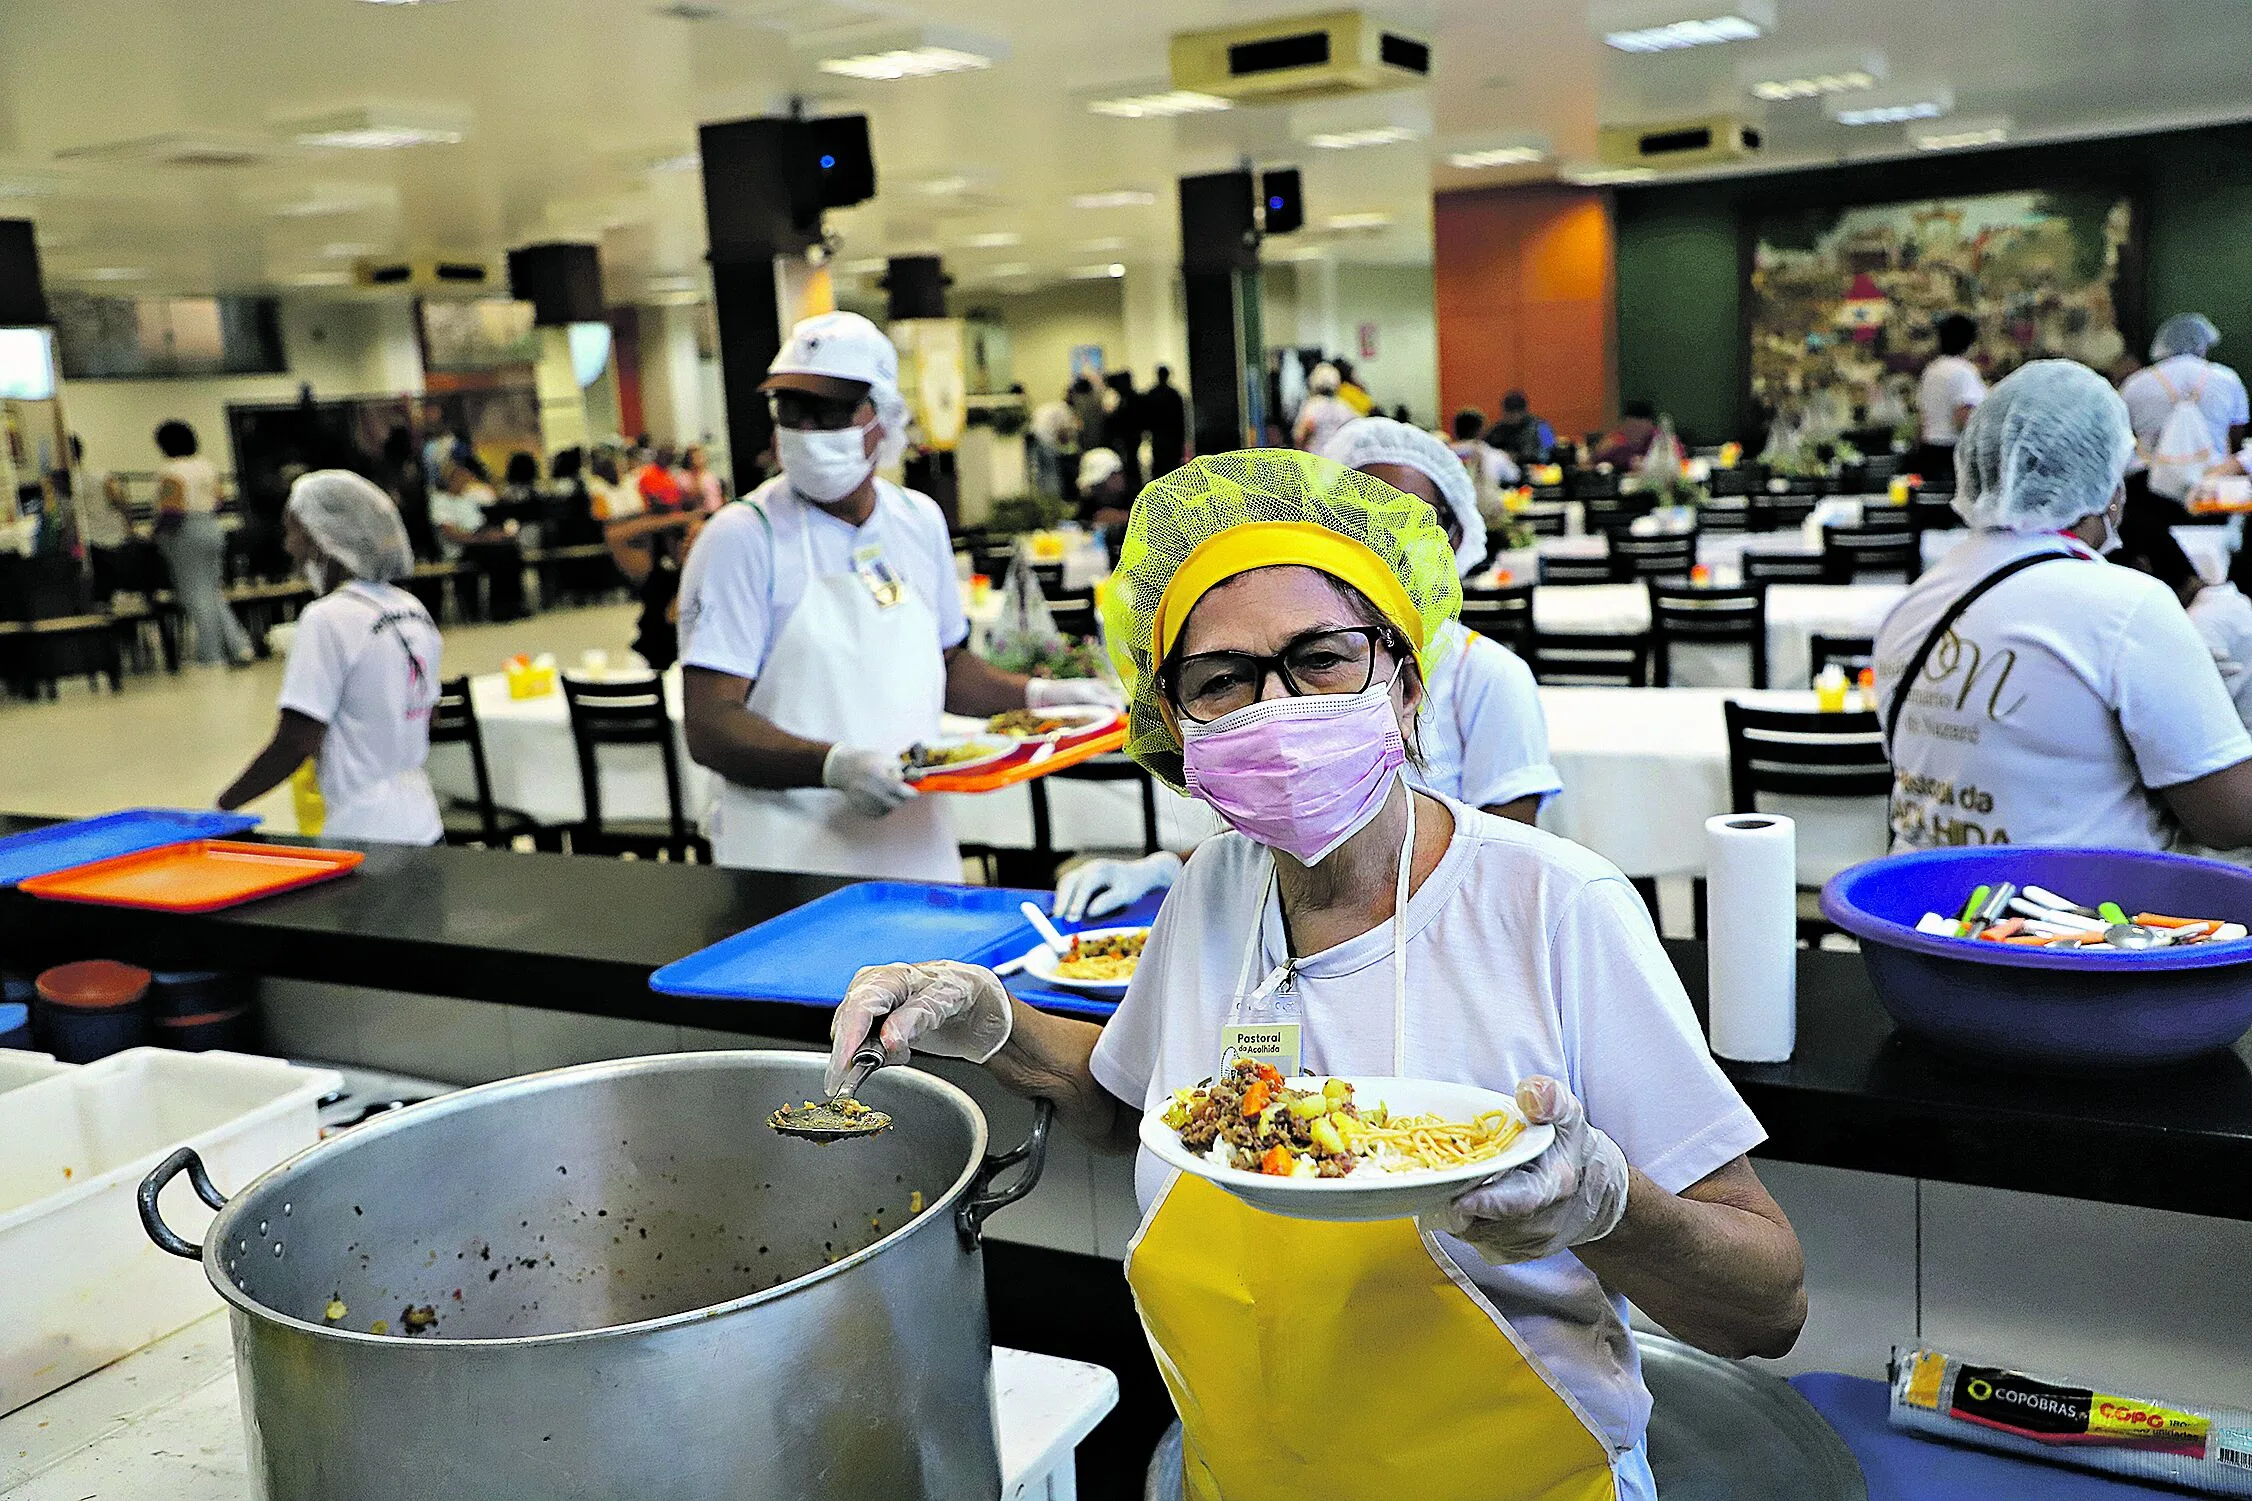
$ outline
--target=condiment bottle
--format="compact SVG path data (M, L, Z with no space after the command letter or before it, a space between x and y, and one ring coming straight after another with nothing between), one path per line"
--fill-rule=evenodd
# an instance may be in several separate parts
M1865 712L1877 709L1877 699L1873 667L1864 666L1859 672L1856 683L1859 699L1859 710Z
M1842 668L1834 662L1825 665L1815 682L1818 712L1842 712L1846 706L1847 680Z

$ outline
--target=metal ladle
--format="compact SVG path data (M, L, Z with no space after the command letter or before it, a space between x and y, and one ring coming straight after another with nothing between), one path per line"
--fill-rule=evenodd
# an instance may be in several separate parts
M862 1105L854 1094L886 1059L883 1045L871 1039L851 1057L843 1083L821 1101L780 1108L769 1117L769 1126L780 1134L822 1143L879 1133L894 1124L887 1113Z

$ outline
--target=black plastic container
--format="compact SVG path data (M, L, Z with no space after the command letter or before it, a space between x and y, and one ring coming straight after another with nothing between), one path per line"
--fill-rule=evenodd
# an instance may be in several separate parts
M91 960L56 966L38 976L34 1031L41 1044L62 1061L83 1064L147 1042L149 972L110 960Z
M195 1017L236 1010L247 1005L251 997L251 980L240 973L210 971L152 972L148 999L150 1015L153 1019Z

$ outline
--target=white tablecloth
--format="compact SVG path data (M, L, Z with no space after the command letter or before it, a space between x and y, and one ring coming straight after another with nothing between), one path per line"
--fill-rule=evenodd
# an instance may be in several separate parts
M527 815L544 826L576 824L586 817L567 706L561 691L534 698L511 699L503 674L473 677L470 690L482 733L495 804ZM662 759L654 747L604 746L597 754L603 812L610 819L664 819L669 813ZM716 794L717 778L690 760L681 731L681 674L677 667L664 674L668 707L676 726L676 750L681 770L685 811L692 825L699 822ZM474 773L465 747L433 746L429 764L430 780L441 798L474 799Z
M1856 585L1773 585L1767 589L1769 681L1774 686L1795 686L1810 681L1812 635L1872 637L1887 612L1906 590L1899 584ZM1545 586L1534 591L1535 628L1552 633L1637 634L1650 629L1648 594L1640 584L1623 585ZM1748 653L1736 648L1683 646L1672 652L1672 676L1677 687L1749 687Z
M1704 688L1640 689L1543 687L1540 694L1563 791L1543 808L1541 827L1594 849L1635 877L1704 873L1704 822L1731 810L1723 702L1733 698L1757 707L1811 711L1815 700L1807 691L1758 693ZM1813 887L1847 866L1886 852L1885 800L1824 800L1778 796L1763 800L1763 810L1793 817L1797 822L1800 884Z
M2202 579L2210 585L2225 582L2234 552L2233 527L2189 525L2171 528L2173 535ZM1923 566L1928 570L1971 535L1967 529L1924 532L1921 544Z

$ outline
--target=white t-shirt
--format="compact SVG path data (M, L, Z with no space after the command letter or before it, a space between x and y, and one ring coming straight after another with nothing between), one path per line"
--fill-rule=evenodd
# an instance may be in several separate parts
M2188 606L2189 621L2209 647L2224 684L2236 706L2239 718L2252 727L2252 603L2231 582L2205 586Z
M1408 1027L1400 1074L1507 1090L1536 1072L1564 1080L1634 1165L1669 1192L1682 1191L1749 1150L1766 1134L1712 1060L1683 989L1634 890L1612 864L1576 844L1448 801L1456 829L1446 854L1408 903ZM1271 856L1247 837L1228 832L1200 845L1158 915L1141 964L1090 1058L1094 1078L1125 1103L1147 1110L1212 1073ZM1612 1445L1622 1498L1655 1494L1640 1450L1650 1408L1624 1306L1573 1253L1510 1267L1492 1267L1462 1241L1441 1237L1452 1259L1486 1293L1547 1371L1566 1387ZM1393 1074L1392 923L1304 960L1293 982L1302 1026L1302 1066L1311 1073ZM1270 898L1261 919L1262 952L1252 972L1261 978L1286 955L1278 903ZM1136 1193L1145 1213L1167 1182L1167 1169L1145 1150L1136 1159Z
M1417 733L1426 765L1421 774L1409 773L1419 785L1477 808L1500 806L1530 795L1546 799L1561 790L1561 780L1550 759L1545 720L1531 669L1508 648L1450 621L1442 627L1451 643L1428 684L1427 702L1418 716Z
M109 548L122 547L132 540L126 517L110 503L105 490L108 475L79 468L72 476L74 506L80 538L87 546Z
M434 528L450 527L473 534L486 526L485 506L497 501L497 495L487 486L473 485L459 494L440 490L431 495L429 503L430 516ZM441 529L437 536L442 556L448 561L455 561L461 556L464 544L448 538Z
M1358 415L1352 407L1336 395L1315 394L1309 396L1301 407L1294 428L1298 446L1307 451L1318 453L1325 451L1331 438Z
M642 514L646 509L646 503L637 486L631 483L613 485L597 476L589 475L587 479L591 513L598 521L609 522L623 520Z
M1941 355L1926 365L1921 378L1919 401L1922 438L1926 443L1952 445L1959 441L1960 433L1955 416L1957 409L1966 405L1974 407L1983 399L1987 388L1975 365L1961 356Z
M170 479L178 482L184 494L184 511L188 514L214 514L219 504L219 475L211 461L199 455L166 459L158 465L157 473L160 481Z
M305 607L296 625L278 704L326 725L317 771L328 813L323 832L334 836L422 844L433 843L443 834L438 809L423 770L429 747L429 716L438 696L441 638L426 609L414 596L393 585L351 581Z
M745 503L723 508L706 526L689 556L678 595L682 663L754 681L807 586L803 540L809 541L815 568L823 575L851 573L856 551L875 546L928 608L937 624L939 649L948 650L966 641L970 627L961 601L951 542L942 513L929 497L878 479L876 505L867 522L857 529L797 497L780 476L762 485Z
M2252 409L2243 380L2232 368L2186 354L2177 355L2134 373L2120 387L2138 443L2138 467L2143 456L2154 449L2177 400L2187 400L2194 394L2210 430L2214 454L2225 457L2230 451L2229 428L2252 421Z
M1878 702L1886 713L1913 654L1948 607L1983 577L2022 554L2073 549L2076 558L2033 565L1974 602L1934 653L1905 707L1891 751L1896 773L1891 815L1895 843L1908 846L2002 843L2163 851L2177 839L2171 814L2151 791L2194 780L2252 757L2252 742L2203 643L2169 588L2145 574L2104 563L2059 536L1976 530L1912 586L1883 622L1874 641Z

